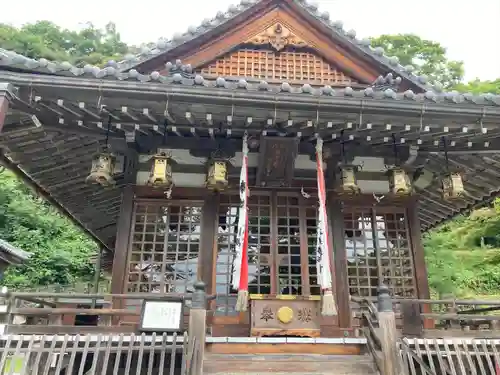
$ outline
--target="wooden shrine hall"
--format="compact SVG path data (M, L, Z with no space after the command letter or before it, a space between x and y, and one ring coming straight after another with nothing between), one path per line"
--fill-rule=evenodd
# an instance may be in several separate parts
M355 299L376 300L379 286L386 285L394 299L430 299L421 235L453 217L492 200L500 189L500 96L445 92L439 83L429 83L427 77L415 75L413 66L401 66L397 57L386 56L382 47L375 48L304 0L242 0L239 4L176 35L119 62L111 61L105 67L81 66L27 57L0 49L0 141L3 163L100 244L113 258L111 294L190 294L197 279L203 281L211 298L208 324L212 337L354 337L361 323L356 316ZM335 298L330 313L322 314L322 302L327 292ZM134 328L138 318L123 316L113 324ZM238 308L238 291L247 292L246 306ZM245 242L239 235L243 214L247 221ZM321 268L318 259L318 231L324 252ZM127 301L127 309L140 309L140 304ZM247 284L238 283L246 271Z

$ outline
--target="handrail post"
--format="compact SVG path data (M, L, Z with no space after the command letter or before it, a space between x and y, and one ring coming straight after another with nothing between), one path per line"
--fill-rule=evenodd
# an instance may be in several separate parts
M378 318L381 335L380 339L382 352L382 364L384 371L384 375L400 375L400 364L397 343L397 337L395 313L393 309L392 301L388 287L382 284L378 289Z
M192 371L193 371L191 375L203 375L203 363L205 346L206 330L207 304L207 298L205 288L205 284L201 281L199 281L194 284L194 291L192 295L192 302L190 311L188 333L188 347L195 351L191 356L193 363L191 367ZM195 341L195 345L191 346L194 337Z
M0 298L0 334L6 334L7 326L12 323L11 320L11 316L10 311L12 302L10 296L10 294L7 287L3 286L5 287L1 287L0 292L3 295Z

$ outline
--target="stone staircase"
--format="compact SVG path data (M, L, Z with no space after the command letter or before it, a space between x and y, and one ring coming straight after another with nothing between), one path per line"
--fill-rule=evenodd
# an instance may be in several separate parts
M204 375L283 375L288 374L315 375L374 375L379 374L371 355L336 355L282 354L238 354L234 355L224 354L206 354L204 365Z

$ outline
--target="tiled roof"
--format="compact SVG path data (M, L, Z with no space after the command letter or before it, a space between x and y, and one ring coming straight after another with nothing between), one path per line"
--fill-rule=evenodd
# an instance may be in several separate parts
M27 260L31 255L31 254L14 246L8 242L4 240L0 239L0 250L8 253L21 261Z
M106 67L102 68L86 65L82 68L73 66L68 62L52 62L42 58L38 60L29 58L11 51L0 49L0 68L12 68L35 73L54 74L60 76L90 78L105 80L157 83L171 85L190 86L232 90L243 90L263 92L317 96L364 98L378 100L383 99L400 101L454 104L467 104L500 107L500 95L488 94L475 95L468 93L463 94L456 91L446 92L438 85L423 93L416 93L410 90L400 93L390 87L380 91L374 87L370 87L363 89L357 89L350 87L335 89L329 86L318 87L310 84L305 84L301 86L294 86L285 81L280 84L272 84L265 81L248 81L243 79L237 80L220 77L212 80L199 75L194 74L190 65L182 65L181 61L166 64L166 74L155 71L144 75L133 69L125 72L120 70L117 63L111 63ZM380 77L381 81L388 78Z
M115 76L119 79L135 78L142 80L146 78L133 70L137 66L164 53L171 51L187 42L192 40L228 22L257 4L265 0L241 0L240 5L231 5L226 12L220 12L212 19L206 19L198 26L190 26L186 32L181 34L177 33L171 39L161 38L153 48L144 47L138 55L127 54L122 62L109 61L104 68L88 65L82 68L75 66L68 62L53 62L45 59L35 60L0 48L0 66L8 66L54 74L72 74L77 77L86 74L93 75L97 78ZM442 92L442 87L441 83L429 84L427 76L414 74L415 67L410 65L406 66L399 65L399 59L395 56L386 56L382 47L371 47L369 39L357 39L355 30L345 31L341 21L332 21L328 13L319 11L318 6L306 0L291 0L300 5L305 11L331 30L333 38L350 47L354 51L372 59L389 71L411 82L424 91L431 91ZM131 74L127 75L128 70Z
M370 39L357 39L355 30L345 30L341 20L331 20L329 12L321 12L316 4L308 0L290 0L300 5L303 10L316 19L322 24L330 29L332 37L353 50L374 60L388 70L408 80L425 91L435 89L428 82L427 75L414 75L415 67L410 65L402 67L397 56L387 56L382 47L372 47ZM119 71L126 71L160 55L170 51L215 29L230 21L264 0L241 0L238 5L232 5L224 12L218 12L214 18L204 20L199 26L191 26L183 33L176 33L170 39L161 37L153 48L144 47L138 55L128 54L123 61L119 62L117 67ZM438 91L442 90L442 86L437 84Z

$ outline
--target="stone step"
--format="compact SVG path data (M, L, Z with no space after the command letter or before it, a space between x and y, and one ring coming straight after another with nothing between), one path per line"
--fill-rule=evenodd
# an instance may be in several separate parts
M321 375L376 375L378 372L371 356L367 355L304 355L300 354L268 355L262 355L240 354L236 355L218 354L207 354L204 363L204 374L209 375L229 375L233 374L244 375L265 375L270 374L277 375L284 374Z

